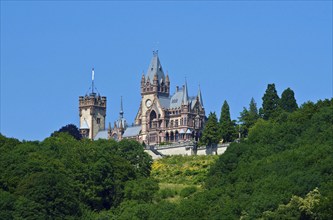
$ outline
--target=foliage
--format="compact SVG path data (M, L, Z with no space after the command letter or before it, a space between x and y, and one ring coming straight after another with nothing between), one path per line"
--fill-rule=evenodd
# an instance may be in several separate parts
M304 199L302 197L296 196L292 196L292 197L289 203L285 205L279 205L277 209L274 211L267 211L263 213L263 218L266 219L318 219L319 217L319 213L316 213L316 208L320 204L320 200L322 200L323 199L317 187L315 189L309 192Z
M155 160L152 165L152 169L151 176L156 179L161 183L172 183L190 185L198 185L202 184L205 179L207 174L210 167L215 161L218 157L217 155L197 156L182 156L178 156L166 157L161 159Z
M126 186L137 186L131 189L133 199L138 194L146 199L151 200L154 190L157 191L157 182L146 178L151 168L151 160L139 143L129 142L118 143L111 140L100 140L96 141L84 140L79 141L67 134L61 132L41 142L23 142L0 135L0 192L1 196L0 209L0 219L80 219L85 216L95 216L94 211L107 210L118 206L125 198L125 194L129 196L129 190L125 191ZM144 183L144 187L139 186Z
M197 187L193 186L188 186L190 187L187 187L181 190L180 195L180 196L186 198L184 197L188 197L197 191Z
M68 124L68 125L61 127L59 130L52 133L51 136L54 136L58 134L59 133L67 133L73 137L77 140L81 140L82 138L81 134L79 130L76 125L72 124Z
M287 89L283 91L282 96L281 94L280 104L279 104L282 109L288 112L292 112L296 110L297 110L298 106L296 100L294 96L294 91L289 88L287 88Z
M279 101L279 97L275 88L275 84L274 83L272 84L268 84L267 88L263 97L262 98L263 102L262 104L262 108L260 109L260 113L263 119L267 120L268 119L275 116L276 113L278 109L280 100Z
M203 130L202 137L200 138L200 142L209 146L214 145L216 145L219 141L220 140L219 133L219 126L217 120L217 118L215 112L214 113L210 113L207 121Z
M142 178L142 179L130 181L126 184L124 192L125 192L125 198L129 200L135 200L139 202L152 202L153 200L154 195L158 190L159 188L158 183L156 180L152 179L151 178L147 179Z
M225 100L221 109L221 114L219 124L219 128L221 137L224 142L232 142L234 139L236 135L236 130L235 123L231 120L229 106L226 100Z
M248 133L250 128L255 124L259 117L257 106L257 105L254 99L252 98L249 105L249 109L247 109L244 107L242 112L240 114L239 120L241 123L241 132L243 137L247 137Z

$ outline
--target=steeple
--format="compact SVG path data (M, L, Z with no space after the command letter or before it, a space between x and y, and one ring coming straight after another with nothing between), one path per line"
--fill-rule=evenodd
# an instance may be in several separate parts
M185 84L183 88L183 94L182 103L185 105L189 104L188 103L188 95L187 82L185 77Z
M202 106L204 106L201 92L200 86L199 84L198 95L197 96L199 101Z

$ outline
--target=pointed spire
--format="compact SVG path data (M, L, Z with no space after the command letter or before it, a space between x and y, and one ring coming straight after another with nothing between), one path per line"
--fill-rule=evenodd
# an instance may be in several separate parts
M188 103L188 96L187 83L186 76L185 79L185 83L183 91L183 100L182 101L184 105L187 105Z
M169 80L169 76L167 71L165 79L166 82L171 82Z
M153 84L154 76L157 75L157 79L159 82L162 78L164 82L165 77L162 66L159 59L158 55L158 51L153 51L153 56L150 63L149 67L147 71L146 79L148 82L149 80L151 84Z
M198 95L197 96L199 101L202 106L204 106L201 92L200 85L199 83Z

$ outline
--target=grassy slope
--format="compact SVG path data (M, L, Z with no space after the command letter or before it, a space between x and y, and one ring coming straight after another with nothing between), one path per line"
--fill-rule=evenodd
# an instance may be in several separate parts
M207 156L172 156L153 161L152 170L151 176L158 180L160 188L159 193L160 197L170 202L179 202L182 198L180 195L182 190L188 187L196 187L198 191L202 191L201 187L210 167L219 157L214 155Z

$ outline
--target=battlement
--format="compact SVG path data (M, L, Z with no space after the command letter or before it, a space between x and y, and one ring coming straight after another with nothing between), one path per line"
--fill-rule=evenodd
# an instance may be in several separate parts
M86 107L95 106L102 107L106 108L106 97L104 96L97 95L99 96L97 96L93 94L88 95L84 96L80 96L79 99L79 107Z

